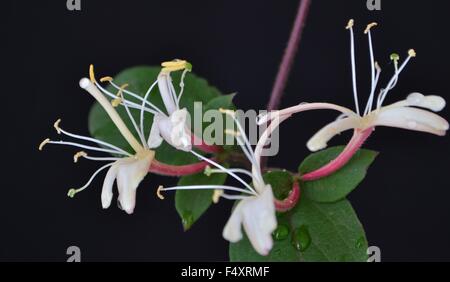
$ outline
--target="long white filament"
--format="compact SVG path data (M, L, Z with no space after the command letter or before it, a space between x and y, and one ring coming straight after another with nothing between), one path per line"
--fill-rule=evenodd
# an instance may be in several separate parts
M140 113L140 123L141 135L143 136L145 135L144 130L144 120L145 102L147 101L148 97L152 90L155 86L157 83L157 81L155 81L149 88L144 96L141 106Z
M398 79L398 78L400 74L406 66L410 60L412 56L408 56L408 57L403 63L398 70L399 71L396 71L394 75L389 82L386 88L380 92L378 99L377 108L380 108L382 105L386 97L388 92L392 89Z
M73 142L59 141L54 141L50 140L46 143L50 144L65 145L67 145L72 146L89 150L104 152L110 153L112 154L116 154L129 156L131 154L126 153L122 153L122 152L110 149L95 147L81 144Z
M249 194L253 196L256 194L254 192L239 188L231 186L223 185L190 185L188 186L177 186L165 188L161 188L160 190L162 191L181 190L211 190L220 189Z
M68 136L75 138L92 142L102 145L103 145L112 149L125 155L131 156L131 154L120 148L109 143L93 138L76 134L71 133L62 129L63 128L58 127L59 132L60 132Z
M111 163L109 163L101 167L96 171L93 174L85 185L79 188L75 189L76 194L77 193L82 191L88 187L92 182L94 179L98 174L99 173L106 168L111 166L115 163L113 162Z
M360 115L359 106L358 96L357 92L356 73L355 51L354 36L354 34L352 26L349 26L350 35L351 55L352 78L353 92L354 96L354 100L357 114Z
M144 136L143 135L135 120L130 111L126 103L123 103L123 105L132 123L134 128L140 139L144 147L148 149L148 146ZM120 95L122 97L119 97L125 101L126 101L122 92L123 88L122 87L120 91L119 89Z
M219 164L203 156L192 150L190 152L202 160L203 160L214 166L228 174L234 178L242 184L256 195L256 193L254 189L247 183L241 178L233 172Z

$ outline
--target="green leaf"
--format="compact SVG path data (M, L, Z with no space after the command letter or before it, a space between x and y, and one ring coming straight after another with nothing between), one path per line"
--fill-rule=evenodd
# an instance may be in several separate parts
M274 195L276 198L281 200L286 198L289 194L289 193L292 189L293 184L293 180L291 174L288 172L284 170L281 170L277 171L271 171L267 173L264 174L263 178L266 183L270 183L271 184Z
M185 80L185 90L180 102L180 108L186 107L194 121L194 102L201 102L204 111L209 105L219 107L231 107L231 102L232 96L222 96L220 92L214 87L209 85L205 79L199 77L191 73L187 73ZM95 103L91 109L89 117L89 129L92 136L117 146L131 153L133 150L123 137L99 104ZM126 83L130 84L127 89L143 97L150 86L157 78L160 71L160 67L138 66L124 70L114 77L114 82L119 85ZM180 151L173 148L164 142L160 147L156 149L156 157L159 161L175 165L192 163L199 161L192 154ZM165 108L157 86L149 96L149 101L165 112ZM129 118L123 105L116 108L122 118L129 128L135 135L139 139ZM153 115L145 112L144 119L144 133L147 138L153 121ZM172 76L175 89L178 94L181 72L174 72ZM139 126L140 114L140 110L130 109L134 118ZM139 100L133 98L125 94L127 99L140 104ZM108 85L107 89L114 94L118 91Z
M235 107L232 101L234 98L236 94L237 93L231 93L233 94L223 95L219 96L212 99L206 104L205 109L207 110L224 108L222 109L235 109Z
M374 151L364 149L360 149L345 166L333 174L329 176L313 181L309 181L302 183L301 187L302 195L303 196L318 202L334 202L343 199L352 191L356 188L366 175L367 169L374 160L378 153ZM304 174L319 168L326 164L338 156L340 152L344 149L344 146L337 146L310 155L303 161L299 167L300 174Z
M343 200L333 203L318 203L303 197L297 206L291 211L278 217L278 227L274 234L274 246L268 256L261 256L255 252L246 235L239 243L230 244L230 248L229 252L231 261L245 261L264 262L275 261L279 262L296 261L316 262L339 261L367 261L367 256L366 252L368 245L363 228L350 204L347 200ZM279 231L282 235L278 236Z
M177 190L175 198L175 207L182 220L184 230L188 230L200 217L208 208L211 205L212 201L213 190ZM186 176L180 178L178 185L224 185L226 178L226 174L218 173L208 176L203 173Z
M364 230L355 213L350 203L346 199L333 203L319 203L311 200L306 197L302 197L296 207L289 212L277 214L278 227L273 234L274 240L274 246L268 256L261 256L255 252L246 235L240 242L230 244L229 252L231 261L254 261L259 262L282 261L367 261L367 256L366 252L368 245ZM278 171L265 174L264 179L274 188L274 195L285 190L292 182L292 176L286 172Z

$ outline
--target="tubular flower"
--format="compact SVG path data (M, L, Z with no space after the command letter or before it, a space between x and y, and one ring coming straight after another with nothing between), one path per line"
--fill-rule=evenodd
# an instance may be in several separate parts
M104 157L90 156L84 151L80 151L74 155L74 162L78 162L79 158L83 158L95 161L103 161L110 162L101 167L93 174L85 185L76 189L70 189L68 193L68 197L74 197L78 192L82 191L88 187L98 173L107 168L109 168L103 183L101 197L102 207L105 209L109 207L111 203L113 195L113 184L117 180L118 193L118 206L129 214L133 213L135 207L136 197L136 190L139 184L147 174L155 154L148 146L142 133L142 128L138 127L129 110L127 103L124 103L127 112L139 137L140 141L135 138L113 106L116 100L110 102L100 91L97 87L95 79L91 75L91 80L83 77L80 81L80 86L94 97L100 104L107 113L122 135L127 141L134 151L133 153L128 152L109 143L94 138L71 133L61 128L59 119L53 124L58 134L62 134L77 139L94 143L99 146L84 145L80 143L61 141L53 141L47 138L40 144L39 149L42 150L45 144L51 144L68 145L91 151L104 152L115 156ZM119 89L118 99L124 100L122 93L124 87Z
M192 70L192 65L185 60L175 60L161 63L162 68L156 80L151 85L143 97L127 89L123 89L122 93L130 96L139 102L133 102L129 100L125 101L121 99L117 99L116 95L110 92L98 83L96 84L102 92L114 99L116 106L121 105L126 105L131 108L140 110L140 125L143 130L144 126L144 112L152 113L154 117L147 143L151 149L159 147L163 140L178 150L186 151L190 151L193 144L203 151L209 153L216 153L221 151L221 147L208 145L194 135L190 131L188 122L189 114L186 108L180 108L180 101L183 94L185 85L184 81L186 74ZM159 108L148 100L149 96L157 84L166 111ZM171 72L182 71L179 93L176 93L171 76ZM121 87L115 84L112 77L107 76L100 79L101 82L107 82L113 87L120 91ZM93 68L90 75L93 76Z
M226 130L226 134L232 134L237 140L240 145L242 150L252 165L251 171L239 168L227 168L212 160L206 158L196 152L191 150L192 154L208 163L215 168L207 167L205 170L205 174L209 175L213 173L226 173L241 183L242 187L238 187L223 185L197 185L187 186L165 187L159 186L157 193L159 198L164 198L160 192L174 190L187 190L210 189L215 190L213 197L215 203L221 198L240 201L238 202L223 230L223 237L230 242L237 242L243 238L242 225L255 251L262 255L267 255L273 246L272 233L275 229L277 225L275 204L275 200L271 185L265 183L263 179L260 166L261 150L262 146L257 147L254 152L241 125L235 116L235 112L228 110L220 110L233 118L237 127L237 131ZM252 186L243 180L238 174L246 175L252 179ZM230 194L225 192L238 192L241 194ZM265 145L265 139L260 141Z
M394 67L394 74L385 88L381 88L375 101L375 94L381 71L380 67L374 58L371 29L378 24L374 23L369 24L364 32L368 37L369 51L371 66L371 89L364 111L360 111L357 91L355 54L353 28L354 21L350 20L346 28L350 31L352 79L353 93L355 105L355 111L337 105L326 103L304 103L288 108L270 113L259 117L258 123L261 124L276 117L289 117L295 113L318 109L330 109L339 111L341 114L336 121L332 122L321 129L307 142L308 150L316 151L326 148L328 141L338 134L350 129L354 130L353 137L338 157L322 168L302 176L302 180L314 180L329 175L347 163L364 142L371 134L376 126L386 126L430 133L440 136L445 135L449 127L448 122L433 112L439 112L445 107L446 103L442 97L433 95L426 96L416 92L408 95L406 99L386 106L382 106L388 93L396 86L399 76L411 59L417 56L413 49L409 49L407 58L399 65L400 56L396 54L391 55Z

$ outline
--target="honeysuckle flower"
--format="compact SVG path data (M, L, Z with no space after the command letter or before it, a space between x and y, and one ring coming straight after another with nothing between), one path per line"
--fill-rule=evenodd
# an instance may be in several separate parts
M261 139L262 145L256 147L254 152L243 129L236 117L234 112L229 110L220 110L233 118L237 127L237 131L233 131L227 130L226 133L234 135L238 141L242 150L252 165L251 171L239 168L227 168L212 160L208 159L192 150L191 151L194 155L210 164L215 169L207 168L204 172L209 175L213 173L226 173L241 183L242 187L237 187L225 185L197 185L187 186L165 187L160 186L157 191L158 198L164 199L161 191L180 190L192 190L211 189L215 190L212 201L217 202L219 198L223 198L231 200L239 200L223 230L223 237L230 242L237 242L243 238L242 225L255 251L262 255L267 255L273 246L272 232L276 229L277 223L276 217L275 200L271 185L264 183L260 165L261 150L263 145L265 144L266 138ZM242 179L238 174L249 176L252 180L252 186ZM238 192L241 194L230 194L225 192Z
M445 106L446 102L442 97L433 95L426 96L416 92L408 95L406 99L386 106L382 106L388 94L396 85L400 74L412 58L416 57L416 53L413 49L409 49L407 58L399 65L400 57L396 54L391 55L394 67L394 74L385 88L380 90L375 103L375 94L381 71L380 67L374 58L371 29L378 24L374 23L369 24L364 32L368 37L369 51L371 66L371 90L364 111L360 111L357 91L355 54L353 28L354 21L350 20L346 28L350 31L352 77L355 111L337 105L326 103L304 103L285 109L260 116L258 123L263 123L276 117L285 119L295 113L318 109L330 109L339 111L341 114L336 121L330 123L317 132L307 143L308 150L316 151L326 148L329 140L346 130L353 129L354 133L352 138L343 151L337 158L318 170L309 173L302 176L302 180L314 180L329 175L347 163L377 126L383 126L394 127L417 131L425 132L441 136L445 135L449 127L448 122L433 112L440 112Z
M69 132L61 128L59 119L53 124L58 134L62 134L77 139L95 143L100 146L91 146L75 142L59 141L53 141L48 138L43 141L39 146L39 150L43 149L44 145L48 144L69 145L87 150L113 154L114 156L104 157L90 156L84 151L80 151L74 155L74 162L77 162L79 158L84 158L95 161L109 162L96 170L85 185L79 188L69 190L68 196L73 197L77 193L87 188L91 183L97 174L103 170L109 168L103 183L101 197L102 207L105 209L110 206L113 196L113 186L115 181L117 181L118 194L118 203L119 207L129 214L133 213L135 207L136 197L136 190L139 184L147 174L155 155L154 151L150 149L143 135L142 128L138 127L136 122L130 112L126 103L124 104L128 115L141 141L138 141L128 128L120 116L109 101L100 91L95 84L95 80L91 76L91 80L84 78L81 79L79 85L96 99L106 112L121 134L127 141L134 151L133 153L128 152L123 149L104 141L94 138L80 135ZM123 100L122 87L118 96Z
M147 143L152 150L160 146L163 140L178 150L187 151L191 150L193 144L200 149L209 153L215 153L221 151L220 147L207 145L197 138L189 129L189 114L186 108L180 108L180 101L184 91L184 81L186 74L192 70L192 65L185 60L174 60L161 63L162 68L157 78L149 88L143 97L114 83L113 78L108 76L101 78L100 82L107 82L113 87L120 91L125 95L129 95L139 102L135 102L128 100L124 101L103 87L98 83L95 84L106 95L115 99L115 106L122 105L126 105L131 108L140 110L140 126L144 129L144 112L148 112L154 115L154 117ZM148 98L152 91L157 84L165 109L165 111L149 101ZM181 76L179 93L176 93L171 76L171 72L183 71ZM91 78L95 75L91 66Z

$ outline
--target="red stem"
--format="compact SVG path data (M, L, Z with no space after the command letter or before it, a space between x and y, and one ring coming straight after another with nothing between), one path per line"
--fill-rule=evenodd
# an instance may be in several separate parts
M344 166L349 161L371 134L375 128L371 127L362 131L357 129L354 130L353 137L341 153L333 160L327 164L318 169L301 176L302 181L311 181L316 180L320 178L325 177L335 172Z
M290 210L294 207L295 207L300 197L300 187L298 181L294 181L292 189L289 194L288 197L283 200L280 200L276 199L275 202L275 207L278 212L286 212Z
M268 102L267 110L269 111L278 109L279 104L284 91L289 74L297 51L300 40L301 40L303 28L305 24L311 1L309 0L302 0L299 5L297 13L293 27L291 31L290 37L281 62L272 91L269 103Z
M169 176L181 176L195 174L203 171L208 164L208 163L204 161L192 164L184 165L171 165L160 162L154 159L150 165L149 172L162 175Z
M221 146L215 145L209 145L205 143L202 139L198 137L193 133L191 133L191 141L194 146L199 149L206 153L219 153L223 151L223 149Z

